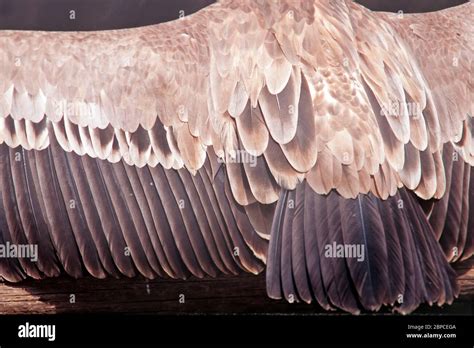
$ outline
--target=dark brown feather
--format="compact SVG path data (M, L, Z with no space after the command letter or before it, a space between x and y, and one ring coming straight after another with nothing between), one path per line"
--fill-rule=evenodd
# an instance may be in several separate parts
M148 167L138 168L137 171L141 184L144 189L144 193L146 198L159 240L166 258L166 263L162 264L162 265L170 277L184 279L189 278L189 272L185 265L175 242L168 219L164 210L162 201L155 187L155 184ZM167 268L167 264L169 264L170 269Z
M389 200L388 204L390 205L393 218L394 228L393 232L397 235L400 247L402 264L401 267L395 258L392 266L392 259L389 259L389 280L394 285L390 288L396 291L401 291L398 287L400 284L395 283L397 276L392 273L403 274L403 280L400 280L404 286L400 293L402 296L397 298L397 303L394 310L403 314L410 313L418 307L421 297L419 294L419 282L422 281L421 276L421 272L417 272L420 266L413 244L413 239L410 224L405 213L405 204L399 193ZM387 248L391 247L397 238L396 236L388 236L390 232L387 230ZM388 258L396 250L388 250ZM379 200L379 209L385 204Z
M359 295L359 298L364 308L371 310L378 310L386 298L389 287L388 272L388 261L386 239L384 227L378 207L376 198L371 194L367 195L359 195L355 200L340 200L342 234L345 245L362 245L365 250L364 256L362 261L355 257L350 257L346 259L352 280Z
M444 229L439 241L442 248L448 260L452 260L457 255L457 244L460 232L464 195L467 198L468 191L464 191L464 173L465 165L463 161L459 160L453 162L450 184L448 189L449 195L445 221L444 222Z
M26 278L26 274L24 273L23 268L20 264L18 258L0 258L0 280L4 280L12 282L18 282ZM0 201L0 243L4 245L8 242L13 243L9 228L7 222L5 214L6 210L3 204L3 197ZM0 163L4 163L0 155ZM3 146L5 145L0 145L0 147Z
M272 226L268 255L268 260L266 268L266 289L268 297L275 299L282 299L281 269L281 260L282 238L282 230L286 211L285 207L289 191L283 190L278 201Z
M444 227L447 213L450 194L451 179L453 170L453 162L454 150L451 144L449 143L444 145L443 150L443 161L446 172L445 178L445 182L447 187L446 191L443 197L439 200L434 203L432 210L429 216L429 221L432 227L435 234L436 239L439 240L443 232Z
M202 278L204 273L199 263L193 247L190 241L188 234L183 231L184 222L178 204L168 183L168 180L164 170L159 166L149 169L152 176L154 184L164 208L165 214L168 220L174 240L185 265L191 273L197 277Z
M128 190L127 201L130 211L133 215L133 219L143 247L148 260L153 269L159 277L164 277L167 272L171 270L156 232L151 212L145 195L144 190L148 189L149 185L143 187L139 179L137 172L137 167L124 165L125 172L128 179L129 184L121 185L123 190Z
M215 248L213 258L216 265L224 274L237 274L237 270L236 265L232 257L224 236L227 233L221 229L225 229L220 212L215 210L214 207L219 208L215 201L215 197L210 197L203 179L202 176L203 168L194 176L189 176L194 186L200 201L201 208L207 219L209 229L207 238L209 238L209 249L210 251ZM191 181L189 184L185 183L187 187L191 185ZM212 190L210 192L213 196L214 194Z
M462 196L462 206L460 222L458 239L457 240L457 244L453 257L452 262L459 260L464 252L464 250L467 238L468 230L467 228L468 226L469 215L470 211L469 198L471 187L470 188L471 167L468 163L464 163L463 189Z
M178 207L178 211L182 216L184 224L182 227L181 233L187 233L192 247L197 258L197 260L202 270L207 274L214 277L216 276L218 271L213 262L208 250L194 212L193 207L187 192L180 177L177 172L178 171L170 170L165 172L167 181L172 191Z
M84 172L86 182L87 181L99 219L115 265L121 273L128 277L132 277L136 275L135 268L131 257L125 252L127 245L120 224L118 217L112 202L112 198L108 191L104 176L98 161L87 156L82 156L80 159Z
M407 216L411 224L414 241L415 251L418 257L422 275L422 280L419 284L424 297L423 300L429 303L436 303L441 304L452 301L454 295L457 291L452 271L445 259L440 246L435 241L433 232L420 207L408 193L403 190L401 190L402 198L406 205L406 210Z
M385 300L384 301L385 304L393 305L399 300L399 296L404 294L405 287L405 269L403 265L403 258L399 234L404 232L399 229L401 226L401 222L397 221L400 217L397 216L398 212L395 210L400 210L398 193L396 196L392 197L387 201L376 200L377 206L380 213L380 216L383 220L384 235L386 240L387 256L387 275L388 283Z
M91 235L93 242L96 247L98 255L102 265L108 274L117 277L119 273L114 262L110 249L95 202L91 191L92 185L87 179L83 165L80 158L75 153L65 153L67 161L76 186L78 197L84 218Z
M235 258L239 260L244 270L257 274L263 269L263 265L255 257L245 242L243 238L233 215L230 205L233 204L232 200L229 201L225 193L225 182L227 179L223 171L219 171L214 179L212 187L213 187L214 191L228 230L232 245L232 251Z
M349 279L351 279L351 275L344 258L327 257L325 254L327 246L335 243L338 245L344 244L343 230L341 224L342 218L342 214L348 214L347 211L341 211L339 205L341 198L336 192L332 191L328 196L323 196L315 194L313 198L316 202L315 206L317 210L316 215L317 222L315 232L317 235L320 252L321 266L323 278L323 282L331 302L336 306L351 313L356 314L360 312L357 296L353 284Z
M205 244L205 247L209 253L213 263L220 272L226 272L226 268L222 262L211 228L209 220L212 219L207 215L210 214L215 218L215 217L208 209L207 212L201 200L201 196L198 191L194 181L192 180L192 176L185 168L177 171L180 178L187 192L191 206L192 210L197 222L195 229L200 231ZM206 272L212 272L217 276L217 271L214 266ZM213 226L218 228L218 223ZM200 194L203 194L202 190Z
M21 148L17 148L17 150L10 149L10 163L13 182L12 189L15 188L16 199L18 206L18 211L20 219L24 232L29 244L37 245L38 249L38 255L37 268L48 277L58 276L60 272L55 255L54 248L51 242L46 222L39 204L32 176L32 172L29 159L25 150ZM6 165L4 174L6 176L8 169Z
M468 222L466 239L464 248L461 260L465 260L474 255L474 215L472 212L474 208L474 178L473 169L471 166L470 170L471 172L469 186L469 209Z
M230 235L229 228L226 224L225 212L221 212L221 207L213 187L213 181L209 175L212 173L204 168L210 167L209 162L206 162L207 165L197 173L196 180L199 176L202 182L202 187L200 188L205 190L210 202L212 210L216 217L217 222L219 226L219 230L212 231L221 233L215 233L216 240L220 247L221 254L226 265L232 274L239 274L244 267L241 263L239 259L235 256L233 243ZM234 228L234 225L229 226Z
M281 279L283 294L285 299L290 302L297 301L299 302L295 286L293 273L292 246L292 241L293 225L295 205L295 190L289 191L283 204L284 204L285 213L282 226L281 227L281 255L280 259L281 265Z
M324 207L316 206L316 201L314 198L314 192L308 183L305 181L304 188L304 229L305 255L307 271L309 280L314 296L321 307L327 310L334 309L330 303L328 291L323 282L323 265L322 258L324 255L320 253L324 246L320 246L317 234L319 232L316 228L322 226L327 229L327 222L323 217L325 213Z
M54 164L52 157L51 148L45 149L47 150L35 152L35 159L38 172L39 184L41 192L41 199L44 201L45 215L48 222L48 229L59 259L66 272L73 277L78 278L83 276L81 257L75 239L66 211L66 207L60 189Z
M312 298L311 291L307 272L306 257L306 249L304 232L305 212L305 208L304 204L305 200L305 185L298 185L295 193L294 212L291 235L292 239L291 246L292 244L292 265L293 277L298 296L300 298L307 303L312 303Z
M35 228L31 221L22 221L20 217L20 210L28 211L27 200L21 198L26 198L21 196L19 201L16 198L15 185L13 181L19 179L12 176L15 174L15 167L19 169L19 166L24 163L15 163L15 151L18 151L19 161L23 162L25 160L21 152L21 148L17 148L17 150L11 149L2 144L0 147L0 161L3 169L0 178L0 191L4 209L4 214L9 231L11 242L15 245L25 245L29 243L28 236L32 239ZM18 258L19 263L27 275L36 279L41 279L42 275L37 266L31 259L23 258Z
M118 164L123 168L116 168L116 166L105 161L97 161L107 190L110 197L110 201L115 211L118 222L128 249L122 251L124 254L131 257L136 267L141 274L149 278L154 278L155 274L149 263L141 242L133 220L133 214L127 204L127 186L124 186L126 178L122 177L125 175L123 167L123 163ZM146 233L144 230L140 232Z
M60 190L62 194L61 199L63 199L65 210L61 213L68 217L71 228L84 265L89 273L98 278L104 278L106 275L99 258L97 249L86 222L82 205L76 186L64 152L54 140L51 140L50 148L52 155L52 162L55 169Z

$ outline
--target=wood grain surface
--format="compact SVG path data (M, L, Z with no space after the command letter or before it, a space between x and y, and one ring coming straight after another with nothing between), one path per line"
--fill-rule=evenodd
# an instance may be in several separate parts
M102 280L87 278L76 280L65 277L40 281L29 280L16 284L0 284L0 314L34 314L73 313L142 313L169 314L189 313L245 313L328 314L316 305L309 305L302 303L291 303L269 299L266 295L264 274L257 276L243 274L237 277L226 277L215 279L166 280L162 279L151 281L139 278L131 279L108 279ZM459 298L451 305L446 305L441 308L424 305L414 313L421 314L455 314L474 315L474 258L456 266L461 290ZM380 312L384 315L391 312L387 310ZM72 294L75 298L75 303L71 303Z

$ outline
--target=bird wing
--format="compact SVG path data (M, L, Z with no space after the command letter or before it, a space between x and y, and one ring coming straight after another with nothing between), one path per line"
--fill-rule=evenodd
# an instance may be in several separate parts
M115 162L123 158L126 163L140 167L160 164L167 168L187 167L193 173L203 165L207 152L213 151L228 164L226 168L235 199L243 206L253 202L272 203L277 200L279 187L290 189L305 178L318 193L327 193L333 188L346 198L371 191L384 199L398 188L404 184L423 198L440 197L444 191L440 149L445 141L467 140L462 135L470 130L465 111L473 106L467 94L472 92L472 36L467 21L473 7L472 2L439 16L463 16L467 31L456 26L442 27L443 39L460 32L459 66L435 69L416 55L427 46L420 39L408 48L403 23L387 15L377 15L353 3L309 2L302 6L295 1L269 2L224 1L178 21L135 29L81 33L4 31L0 34L2 70L0 112L3 117L1 139L12 147L43 149L50 142L45 120L51 121L55 137L65 150ZM440 101L442 94L457 96L464 104L450 109L449 117L443 117L449 102ZM407 17L406 21L417 22L418 33L438 18L434 16ZM456 80L444 86L450 90L436 89L440 78ZM440 44L441 49L451 52L448 44Z
M377 16L387 21L394 30L402 39L408 48L413 53L413 57L420 67L424 78L431 91L433 100L439 119L441 143L452 142L470 164L473 164L472 126L471 121L474 114L474 27L471 22L474 15L474 3L471 1L466 4L441 11L423 14L401 14L378 13Z
M444 120L439 95L459 95L447 85L436 93L438 79L427 75L464 76L452 86L466 93L465 105L472 110L472 56L469 17L473 9L473 2L452 10L469 28L460 33L466 50L461 56L470 61L438 71L422 64L416 50L418 42L411 47L391 16L375 14L354 3L328 1L304 2L289 0L273 2L243 0L220 2L177 21L142 28L96 32L50 32L0 31L0 143L4 142L2 162L12 170L12 177L5 176L2 191L11 224L19 221L22 209L30 214L40 211L51 224L54 248L62 250L63 264L74 263L57 226L66 227L76 239L79 256L96 255L88 250L86 237L73 235L87 225L95 243L103 243L92 233L94 221L104 229L105 217L113 213L116 218L108 231L118 226L124 235L113 243L117 249L130 244L145 247L148 236L139 234L161 220L141 210L163 196L175 205L188 202L196 209L200 206L182 187L192 179L186 174L176 177L184 169L202 177L201 188L220 183L214 192L203 194L201 200L215 202L228 216L219 216L220 228L229 235L220 239L226 255L236 259L234 247L250 248L249 256L243 268L255 272L261 269L250 257L252 253L265 260L264 242L252 235L244 235L250 223L268 239L268 228L259 217L273 215L261 204L272 204L278 199L280 188L292 190L305 178L314 191L323 195L334 189L343 197L352 198L368 191L384 200L404 186L426 199L443 196L445 189L445 170L441 154L444 142L450 141L465 150L471 128L462 106L459 113ZM189 234L197 218L182 212L169 221L181 257L188 257L186 267L199 277L208 264L210 255L195 255L203 242L203 235L185 236L179 226L184 224ZM16 152L10 152L19 146L39 152L27 165L39 167L24 177L42 192L38 202L27 200L33 193L25 192L19 209L14 205L16 192L7 191L11 180L22 178L13 174ZM83 193L79 186L97 177L104 178L87 197L101 207L103 216L86 215L87 200L78 196L83 205L79 218L69 215L67 220L62 220L70 195ZM142 192L134 172L144 168L145 181L151 177L170 186ZM137 197L125 205L117 205L126 195ZM183 274L176 259L171 274ZM138 267L143 274L152 275L144 265ZM73 152L83 159L65 159ZM74 164L88 160L86 154L95 160L90 163ZM423 25L425 16L412 20ZM164 232L159 241L168 240L169 235ZM124 274L132 274L123 262ZM103 265L106 255L98 255ZM109 168L107 161L117 165ZM18 182L18 191L24 187Z
M207 96L209 61L206 28L207 21L216 20L223 10L215 7L173 23L143 28L103 32L75 33L0 31L0 50L0 167L0 241L2 245L38 245L38 262L25 258L1 258L0 263L0 278L17 282L26 276L38 278L58 276L62 270L76 278L88 273L96 277L142 274L148 278L167 276L175 278L199 277L262 271L266 255L273 205L263 207L258 201L241 208L233 198L226 175L212 153L206 159L204 137L194 132L210 129L207 103L199 104Z
M438 138L444 146L442 152L443 163L445 174L446 192L439 201L435 202L429 214L430 222L448 260L453 261L469 257L472 253L472 223L469 211L470 197L472 193L471 177L474 149L473 136L474 94L474 27L471 22L474 17L474 4L472 1L464 5L436 12L423 14L398 14L378 13L377 16L388 22L412 53L423 74L425 80L430 89L439 124Z

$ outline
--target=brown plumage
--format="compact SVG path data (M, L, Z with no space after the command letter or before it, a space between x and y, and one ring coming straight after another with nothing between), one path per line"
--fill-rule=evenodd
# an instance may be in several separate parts
M406 314L422 303L450 304L458 293L454 274L447 262L467 259L474 254L473 194L471 168L474 163L473 126L474 2L430 14L398 15L372 12L351 1L275 1L223 0L179 21L140 28L94 32L50 32L0 31L0 243L37 243L40 250L37 264L24 259L0 260L0 277L8 281L56 276L63 272L77 278L89 273L97 278L142 275L146 277L200 278L245 272L259 273L266 267L269 297L316 303L328 310L338 308L354 313L388 307ZM325 251L332 245L361 245L366 254L360 262L351 256L329 257Z

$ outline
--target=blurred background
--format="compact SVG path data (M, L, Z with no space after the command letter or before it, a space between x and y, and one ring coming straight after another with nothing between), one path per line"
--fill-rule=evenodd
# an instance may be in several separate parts
M214 2L214 0L0 0L0 29L51 30L62 30L66 31L83 30L97 30L126 28L159 23L176 19L182 14L188 15ZM460 4L467 1L463 0L361 0L357 1L372 10L397 12L401 10L405 12L424 12L437 10ZM75 19L70 19L70 11L75 11Z

